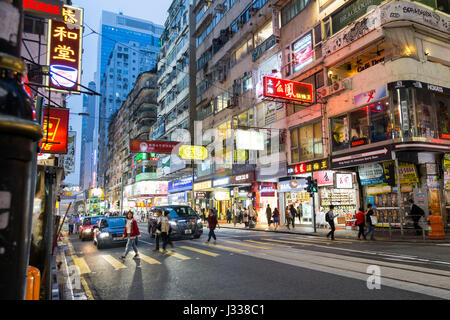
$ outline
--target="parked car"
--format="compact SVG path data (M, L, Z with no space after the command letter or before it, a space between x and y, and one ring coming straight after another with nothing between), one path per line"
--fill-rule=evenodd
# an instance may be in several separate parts
M122 239L123 232L126 224L126 217L104 217L99 220L97 225L94 228L94 234L93 238L94 242L98 249L104 248L105 246L109 246L113 244L124 244L128 241L126 239Z
M86 239L92 239L93 237L93 229L94 227L99 221L104 216L85 216L87 217L83 217L83 219L79 228L79 238L83 241Z
M199 238L203 232L203 226L201 217L191 207L182 205L168 205L166 206L158 206L152 207L149 213L148 226L148 231L151 237L155 237L156 231L157 211L161 209L165 212L170 212L169 223L172 230L170 234L170 238Z

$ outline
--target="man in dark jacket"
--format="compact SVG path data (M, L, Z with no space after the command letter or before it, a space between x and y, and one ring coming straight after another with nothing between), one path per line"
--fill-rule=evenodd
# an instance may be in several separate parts
M295 228L295 218L297 215L297 211L294 207L293 204L291 204L289 209L292 216L292 227Z
M368 206L368 210L366 214L366 220L368 227L368 229L364 235L365 238L370 232L371 237L370 240L375 240L374 237L375 225L372 220L372 216L374 215L374 211L372 209L372 204L369 203Z
M268 226L270 227L271 223L272 213L272 211L269 204L268 203L266 210L266 214Z
M208 237L208 239L206 243L210 243L209 242L212 236L214 239L214 244L216 244L216 236L214 231L216 227L217 225L218 227L218 221L217 216L215 216L212 209L210 209L210 211L209 215L207 219L208 225L208 227L210 230ZM220 226L219 227L220 229Z
M418 206L414 204L414 200L410 198L409 202L411 205L411 209L410 214L413 221L417 236L422 234L422 229L419 224L419 221L421 217L425 215L425 212Z

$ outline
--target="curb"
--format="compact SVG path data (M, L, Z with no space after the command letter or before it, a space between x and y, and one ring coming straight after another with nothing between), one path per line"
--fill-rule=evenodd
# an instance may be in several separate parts
M254 229L247 229L238 227L234 227L221 225L220 227L222 228L241 230L251 231L266 232L276 233L289 234L306 235L318 237L322 237L323 236L317 233L299 232L285 231L265 230L253 228ZM376 239L381 242L387 241L392 242L396 242L403 243L401 242L412 243L450 243L450 240L444 239L446 240L411 240L395 239L381 238ZM347 236L341 236L341 238L355 240L355 238Z

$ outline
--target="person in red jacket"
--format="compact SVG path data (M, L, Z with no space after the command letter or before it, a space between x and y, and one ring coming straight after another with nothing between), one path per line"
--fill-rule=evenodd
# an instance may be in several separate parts
M363 236L365 240L367 240L365 234L364 235L365 223L365 214L363 210L363 208L359 208L359 210L356 214L356 224L359 228L358 236L358 240L361 240L361 235Z
M210 211L209 215L207 219L208 225L208 227L210 230L207 242L208 244L212 236L214 239L214 244L216 244L216 236L214 231L216 227L218 224L217 216L215 216L212 209L210 209ZM220 229L220 226L219 227Z
M134 258L139 258L139 254L137 246L137 238L141 236L140 235L139 229L137 223L135 219L133 219L133 214L130 210L127 214L127 219L122 238L123 239L127 238L127 242L125 252L120 258L124 260L131 249L131 246L135 252L135 254Z

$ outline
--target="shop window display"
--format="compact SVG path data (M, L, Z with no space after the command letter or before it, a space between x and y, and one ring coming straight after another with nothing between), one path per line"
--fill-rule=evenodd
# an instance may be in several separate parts
M392 123L391 121L389 103L387 99L385 100L368 106L369 111L370 125L370 138L371 142L377 142L392 139Z
M343 115L345 116L342 116L331 119L332 141L332 149L333 151L337 151L342 150L348 148L348 144L347 121L347 115Z
M399 138L403 137L406 138L414 136L414 119L412 91L410 88L400 88L402 89L397 89L391 92L393 99L394 121L394 137Z
M417 130L417 135L420 137L431 138L435 138L436 129L435 122L435 113L432 107L432 96L428 90L416 89L416 108Z
M292 129L291 130L291 159L293 163L301 161L309 160L317 158L323 156L322 127L320 121L316 123Z
M442 95L436 95L436 106L438 114L437 121L438 123L439 137L445 137L450 138L450 98L446 96Z
M364 144L368 143L369 130L368 117L368 106L358 110L350 113L350 135L352 143L359 140L364 140Z

